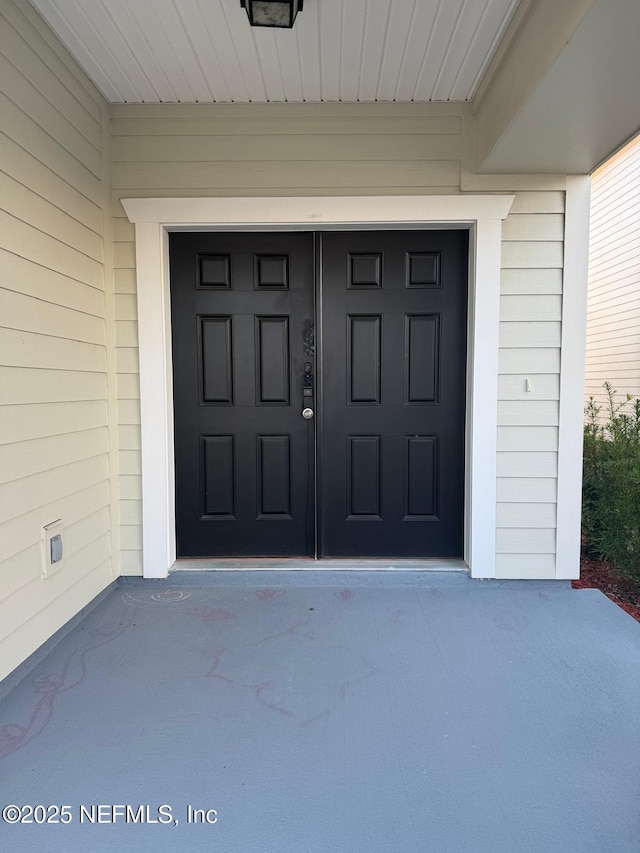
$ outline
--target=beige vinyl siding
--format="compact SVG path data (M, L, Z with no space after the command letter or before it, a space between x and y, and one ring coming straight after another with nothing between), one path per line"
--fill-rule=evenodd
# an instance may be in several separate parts
M500 343L498 389L498 422L496 572L498 577L551 578L555 575L556 504L558 459L558 435L564 222L564 192L524 192L518 194L509 216L503 224Z
M134 232L119 201L123 197L202 196L366 195L460 193L461 114L446 106L337 104L271 105L181 105L117 105L112 114L114 250L119 408L122 574L142 573L141 544L140 417L139 399ZM498 572L501 577L553 577L555 572L555 531L564 215L564 192L531 191L519 193L504 227L499 394L498 469ZM524 391L526 377L531 380L531 392Z
M605 404L606 396L602 386L605 381L611 382L622 398L628 393L640 397L640 138L636 138L594 174L592 182L586 363L586 398L593 396L600 406Z
M103 230L108 153L102 149L108 109L101 96L26 0L0 0L0 633L0 679L4 677L112 581L108 395L108 371ZM47 580L43 579L42 527L61 518L64 541L64 566Z

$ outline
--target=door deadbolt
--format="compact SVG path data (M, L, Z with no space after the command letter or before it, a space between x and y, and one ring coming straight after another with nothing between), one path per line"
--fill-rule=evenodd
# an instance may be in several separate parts
M313 409L307 407L302 410L302 417L305 419L309 420L313 418L314 417L314 413Z

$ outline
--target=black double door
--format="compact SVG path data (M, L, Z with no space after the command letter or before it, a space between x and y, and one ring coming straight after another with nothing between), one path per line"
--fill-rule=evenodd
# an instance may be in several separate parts
M323 233L171 233L170 259L174 385L177 556L280 556L460 558L463 552L467 251L467 233L462 231L346 232Z

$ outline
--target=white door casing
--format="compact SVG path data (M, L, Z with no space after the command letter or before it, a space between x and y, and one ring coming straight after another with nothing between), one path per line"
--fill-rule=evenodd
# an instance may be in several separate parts
M319 230L362 229L458 228L469 229L469 298L468 313L465 490L465 559L473 577L495 577L497 404L499 315L502 219L506 219L515 197L511 195L458 195L362 197L197 198L149 198L121 200L128 217L135 224L142 452L143 574L145 578L165 578L176 559L172 365L168 231Z

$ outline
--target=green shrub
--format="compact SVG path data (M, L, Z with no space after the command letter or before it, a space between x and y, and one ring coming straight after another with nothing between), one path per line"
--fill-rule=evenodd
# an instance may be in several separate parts
M640 399L633 399L630 394L621 402L616 401L616 392L608 382L604 384L607 394L606 421L602 422L599 416L602 408L591 397L585 409L586 419L584 430L583 499L582 527L589 553L611 561L621 573L640 580Z

